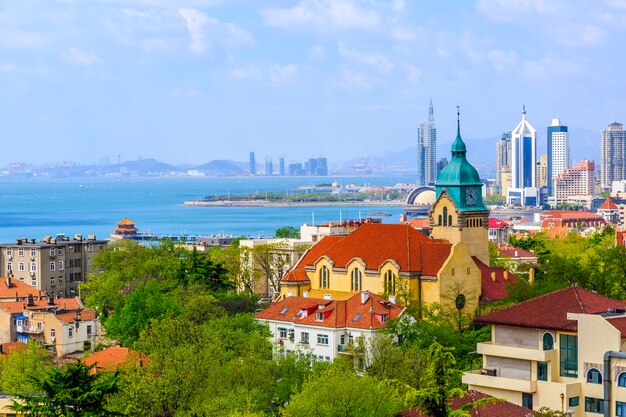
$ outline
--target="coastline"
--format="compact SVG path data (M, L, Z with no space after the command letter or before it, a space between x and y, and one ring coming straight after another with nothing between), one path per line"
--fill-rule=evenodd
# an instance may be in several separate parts
M356 207L381 206L404 206L406 202L400 201L356 201L328 202L321 201L321 202L312 201L306 202L283 202L261 201L250 200L234 201L228 201L224 200L220 201L210 201L190 200L183 203L184 206L205 207L304 207L327 206L352 206Z

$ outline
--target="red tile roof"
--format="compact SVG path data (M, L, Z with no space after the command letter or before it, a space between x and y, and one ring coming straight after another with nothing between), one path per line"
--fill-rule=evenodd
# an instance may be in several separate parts
M479 324L500 325L519 327L567 331L577 331L577 321L567 319L567 313L582 313L591 314L605 312L611 308L626 308L626 303L574 286L571 286L512 306L483 316L477 317L474 321Z
M20 342L5 342L7 343L2 343L1 348L1 353L4 354L8 354L15 351L21 351L28 350L28 345L24 343Z
M426 218L420 218L418 219L414 219L402 221L401 220L400 224L407 225L409 225L414 228L419 229L429 228L430 226L430 219Z
M619 208L614 202L611 198L612 197L607 197L605 201L603 203L599 208L599 210L619 210Z
M33 287L14 278L9 278L4 277L0 279L0 300L13 300L25 298L30 294L36 297L40 296L45 296L45 293Z
M537 261L537 256L533 253L520 248L508 245L503 245L499 246L500 253L504 256L510 258L531 258Z
M96 364L95 368L97 372L101 370L115 371L119 367L131 362L139 363L141 366L145 366L146 362L146 356L139 352L125 347L110 347L108 348L94 353L84 358L84 363L89 366Z
M289 322L305 325L333 328L375 329L384 328L386 324L381 315L387 314L387 320L395 319L401 315L404 309L390 302L375 294L368 292L368 297L366 303L361 303L361 295L367 292L361 292L346 300L326 300L317 298L297 297L289 297L277 303L272 304L266 309L255 314L256 319ZM317 320L317 313L323 313L323 320Z
M626 338L626 316L620 316L618 317L606 317L607 321L614 327L621 332L621 336L622 338Z
M495 402L491 402L475 408L469 412L470 416L475 417L532 417L533 413L530 409L505 401L499 401ZM471 390L466 392L464 396L455 398L450 401L450 406L453 410L457 410L469 403L481 399L488 398L491 396L475 391ZM399 414L399 417L432 417L417 408L412 410L406 411Z
M348 235L344 236L326 236L310 249L285 277L286 282L294 282L305 278L301 273L297 276L296 271L301 270L308 266L312 268L322 255L328 257L336 267L344 268L351 261L356 258L361 259L369 270L378 270L386 261L393 260L398 264L401 272L420 272L424 275L435 276L449 255L452 245L446 241L430 239L409 225L403 224L371 224L364 224Z
M547 211L541 215L542 220L550 219L579 220L599 220L604 218L600 215L595 213L586 212L582 211L568 211L550 210L552 211Z
M41 299L37 298L33 299L33 306L28 306L26 300L20 301L0 302L0 309L4 310L10 313L17 313L22 312L25 310L38 310L53 309L57 308L65 310L74 310L84 308L78 297L70 298L62 298L54 300L54 305L49 305L46 296Z
M56 314L57 319L64 323L70 323L74 322L77 316L76 311L67 312ZM89 309L85 309L78 312L78 317L80 321L90 321L96 319L96 314L94 310Z
M496 229L508 227L509 225L507 222L497 218L490 217L488 225L489 229Z
M501 267L490 267L485 264L475 257L472 257L481 272L482 290L481 296L483 302L492 302L504 299L508 296L506 289L507 285L518 278L508 270L507 279L505 279L505 269ZM495 275L495 282L492 276L493 272Z

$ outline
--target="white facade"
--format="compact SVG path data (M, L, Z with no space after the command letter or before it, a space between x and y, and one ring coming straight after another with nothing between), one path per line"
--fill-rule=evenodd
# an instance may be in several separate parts
M570 159L569 136L566 126L563 126L559 118L554 118L548 130L548 135L547 142L550 149L550 160L548 161L549 171L549 176L548 180L552 182L562 174L569 168L571 163Z
M526 119L526 111L524 106L522 114L522 119L512 132L511 185L507 193L507 200L508 204L519 204L523 206L538 206L540 203L539 194L539 190L537 186L537 174L536 147L537 137L536 130Z

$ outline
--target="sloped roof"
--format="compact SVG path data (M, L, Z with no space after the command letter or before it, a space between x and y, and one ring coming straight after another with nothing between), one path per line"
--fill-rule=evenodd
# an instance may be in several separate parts
M45 293L29 285L14 278L9 279L5 278L0 278L0 300L9 299L15 301L16 298L26 298L29 294L35 297L41 296L45 296Z
M619 208L614 202L611 198L612 197L607 197L605 201L603 203L599 208L599 210L619 210Z
M489 229L495 229L507 227L510 225L505 221L497 218L489 217L489 221L488 225Z
M542 220L553 219L575 220L604 219L600 214L582 211L570 211L554 210L550 210L552 211L547 211L541 215Z
M134 226L135 224L136 223L127 218L124 218L124 219L118 222L117 224L120 225L127 225Z
M34 310L56 309L54 308L73 311L77 309L84 308L78 297L70 298L62 298L54 300L54 305L49 305L47 297L43 297L42 299L34 298L33 301L33 306L28 306L26 300L22 301L0 302L0 309L4 310L10 313L18 313L27 310Z
M513 282L518 279L514 274L509 271L507 275L508 279L505 279L505 268L501 267L490 267L483 263L476 257L471 257L481 271L482 301L485 302L494 302L504 299L508 296L506 288L509 283ZM493 272L495 275L495 282L492 276Z
M283 279L286 282L294 282L304 279L303 271L306 266L313 267L322 256L328 257L336 267L345 268L350 261L356 258L361 259L369 270L377 270L387 261L392 260L398 264L401 272L420 272L424 275L436 275L450 253L452 245L446 241L430 239L409 225L403 224L364 224L348 235L344 236L326 236L310 249Z
M502 245L498 248L501 255L509 258L530 258L537 259L537 255L529 251L509 245Z
M88 356L83 360L86 365L90 366L94 364L97 371L104 370L114 371L119 367L127 363L134 362L138 363L143 366L146 362L146 356L139 352L125 347L110 347L92 354Z
M56 314L57 319L63 323L70 323L74 322L77 316L76 311L67 312ZM89 309L85 309L78 312L78 319L81 321L90 321L96 319L96 314L94 310Z
M567 313L582 313L591 314L605 312L611 308L626 308L626 303L575 286L571 286L512 306L483 316L477 317L474 321L479 324L500 325L566 331L577 331L577 321L567 319Z
M532 410L506 401L489 402L468 412L473 417L533 417ZM468 390L463 397L455 397L450 402L450 406L453 410L457 410L467 404L480 399L488 398L491 396L472 390ZM432 417L418 408L399 413L399 417Z
M366 303L361 302L362 291L346 300L326 300L317 298L289 297L277 303L272 304L266 309L255 314L256 319L289 322L311 326L334 328L377 329L385 327L387 323L382 321L382 315L386 314L388 320L399 317L404 309L392 303L373 293L369 293ZM324 313L323 320L317 320L317 313Z

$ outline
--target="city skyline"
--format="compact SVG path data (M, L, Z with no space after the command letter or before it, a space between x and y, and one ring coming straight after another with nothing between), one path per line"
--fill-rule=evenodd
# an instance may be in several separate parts
M0 165L21 160L37 163L53 160L92 161L107 156L127 155L125 159L148 156L177 163L197 163L213 159L239 160L251 149L264 149L264 154L277 155L291 144L296 161L323 152L336 161L413 146L416 128L428 108L428 97L433 97L438 109L439 143L450 143L454 137L455 105L464 108L464 129L467 139L495 137L515 124L520 105L527 104L536 126L547 126L555 115L568 122L570 129L582 128L597 131L626 114L621 98L624 94L623 56L614 53L626 29L621 25L626 9L622 2L532 1L477 0L469 3L360 0L225 1L219 0L102 0L87 4L75 0L7 2L2 8L0 77L3 93L0 108L5 118L0 131L6 142ZM505 91L522 91L522 94L501 94ZM531 20L533 31L523 30ZM572 148L579 139L571 136Z

